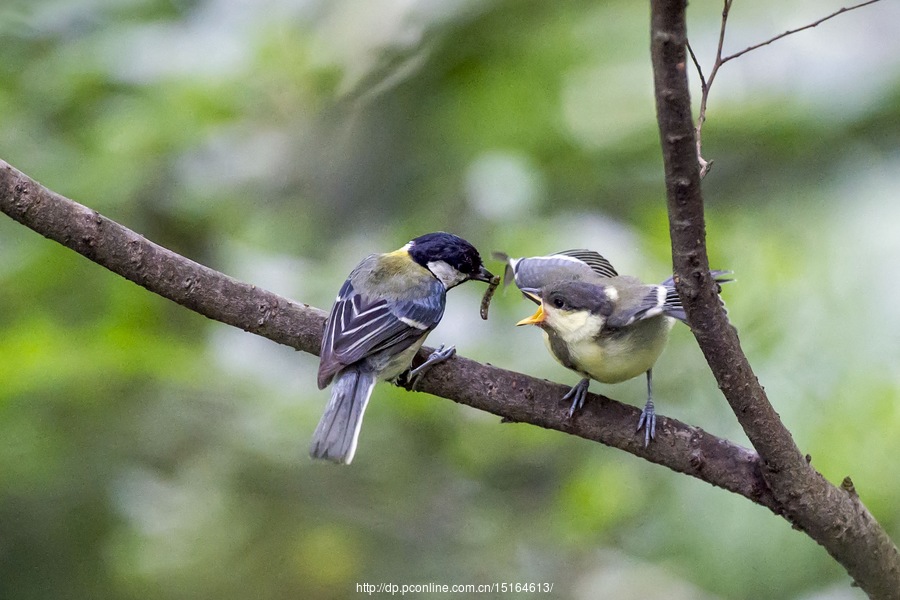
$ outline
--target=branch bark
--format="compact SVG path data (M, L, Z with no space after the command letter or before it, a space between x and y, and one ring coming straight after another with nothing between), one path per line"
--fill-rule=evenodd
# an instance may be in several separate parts
M808 463L770 403L741 348L737 333L727 320L718 300L714 284L709 275L704 214L687 76L685 0L651 0L651 46L658 122L664 162L674 268L678 289L692 329L724 395L762 461L762 475L787 520L821 544L847 571L857 584L873 598L900 598L900 555L890 538L855 495L832 486Z
M166 249L90 209L49 190L0 159L0 209L11 218L121 276L202 315L308 353L318 354L326 313L234 279ZM659 417L657 439L646 449L642 437L633 431L640 412L638 408L593 394L578 418L567 419L568 404L559 402L568 387L457 356L430 369L417 384L416 389L501 416L507 420L553 429L608 445L746 497L778 514L782 511L763 480L757 453L674 419ZM415 360L418 365L433 349L423 348Z

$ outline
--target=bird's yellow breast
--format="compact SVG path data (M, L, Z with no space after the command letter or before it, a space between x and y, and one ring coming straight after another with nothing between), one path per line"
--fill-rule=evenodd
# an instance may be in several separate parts
M628 327L616 330L603 330L591 322L592 316L574 314L560 323L555 323L556 334L564 344L569 356L560 356L560 344L552 340L547 331L543 331L546 344L552 355L563 365L576 370L602 383L616 383L628 380L644 373L653 366L665 347L674 320L663 316L640 321Z

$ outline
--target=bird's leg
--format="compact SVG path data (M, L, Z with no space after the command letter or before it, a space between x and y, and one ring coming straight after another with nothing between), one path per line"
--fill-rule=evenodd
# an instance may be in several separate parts
M656 430L656 421L657 421L654 404L652 398L652 369L648 369L647 374L647 384L648 398L644 408L641 413L636 430L638 432L643 428L645 432L644 439L644 446L647 447L651 440L655 438Z
M455 346L451 346L446 349L444 345L440 345L428 358L425 362L418 367L405 372L397 379L407 383L410 390L415 390L417 384L421 376L429 369L435 365L445 361L454 356L456 352Z
M562 399L564 401L572 399L572 403L568 413L568 417L572 418L576 412L580 410L584 405L590 382L589 378L583 378L580 382L571 388L570 391L565 394Z

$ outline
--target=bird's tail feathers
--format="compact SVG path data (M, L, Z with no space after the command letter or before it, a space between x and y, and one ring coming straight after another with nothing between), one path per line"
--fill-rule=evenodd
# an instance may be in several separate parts
M670 277L660 285L666 287L666 295L663 307L663 313L668 316L672 317L686 323L687 319L686 314L675 286L674 277ZM732 271L722 270L711 270L710 274L718 285L734 281L726 276L733 274ZM720 302L724 309L725 307L724 301L720 298ZM720 286L718 291L722 291Z
M334 380L330 399L322 417L313 435L310 451L311 458L329 460L337 463L348 464L352 461L356 448L364 413L375 383L377 379L374 373L349 368L340 372Z

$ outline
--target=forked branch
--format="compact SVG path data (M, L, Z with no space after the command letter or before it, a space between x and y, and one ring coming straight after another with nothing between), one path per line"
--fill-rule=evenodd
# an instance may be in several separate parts
M728 18L732 5L733 0L724 0L720 29L715 59L708 79L704 78L702 67L688 41L687 46L692 62L697 70L701 84L701 98L699 112L695 129L696 135L697 156L700 166L700 175L701 179L706 176L713 164L713 160L707 161L702 157L702 129L706 119L708 98L712 84L720 68L726 63L741 56L788 36L817 26L844 13L875 3L881 0L868 0L852 6L842 8L830 14L804 26L789 30L766 40L729 55L723 57L723 49Z

